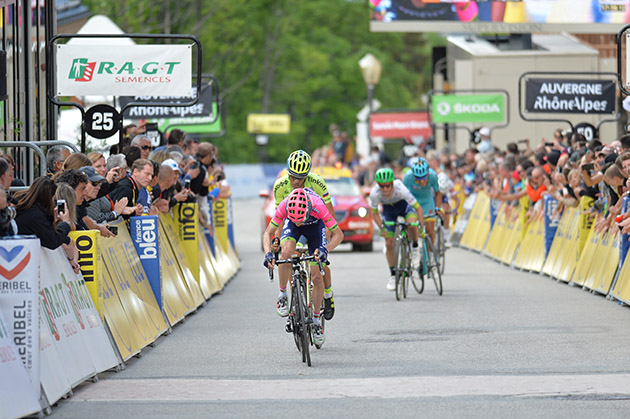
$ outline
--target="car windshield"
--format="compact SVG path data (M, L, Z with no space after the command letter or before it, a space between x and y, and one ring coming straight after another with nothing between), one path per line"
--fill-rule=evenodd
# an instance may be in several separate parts
M335 179L325 179L326 183L329 193L333 196L360 196L361 192L355 181L351 178L337 178Z

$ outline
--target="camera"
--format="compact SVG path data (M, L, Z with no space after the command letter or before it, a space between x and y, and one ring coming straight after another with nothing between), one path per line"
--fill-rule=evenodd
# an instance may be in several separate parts
M184 183L184 188L186 189L190 189L191 180L190 179L186 179Z
M56 203L57 208L57 213L60 214L65 212L65 205L66 201L62 199L58 199Z
M12 220L16 217L16 211L15 207L8 207L0 210L0 233L7 233L12 234L11 225Z
M115 235L119 234L118 233L118 227L116 226L107 225L107 227L106 228Z
M154 146L159 145L160 141L160 136L157 123L147 123L146 126L146 136L150 138L151 142Z
M582 165L582 170L589 171L594 170L594 165L593 163L590 163Z

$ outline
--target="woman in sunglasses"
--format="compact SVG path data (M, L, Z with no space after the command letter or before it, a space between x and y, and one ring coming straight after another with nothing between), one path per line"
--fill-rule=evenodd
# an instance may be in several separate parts
M380 230L381 236L385 237L386 247L386 257L391 275L386 286L389 291L395 291L395 278L394 235L395 225L385 225L385 221L396 221L398 216L404 217L406 222L413 223L419 220L423 231L425 222L423 210L409 190L404 186L403 182L395 178L393 170L389 168L381 168L375 174L376 183L370 192L369 199L372 210L374 222ZM420 257L418 243L418 227L411 226L408 231L413 246L412 255L412 262L416 267L419 263ZM383 205L382 218L378 211L379 203Z

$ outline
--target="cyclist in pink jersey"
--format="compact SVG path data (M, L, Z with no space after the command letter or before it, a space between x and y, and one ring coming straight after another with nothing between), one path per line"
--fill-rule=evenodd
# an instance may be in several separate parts
M283 224L281 239L282 250L281 259L288 259L295 253L296 243L303 234L307 239L309 254L318 256L322 262L326 262L328 253L340 244L343 239L343 234L321 198L314 192L307 188L299 188L292 191L290 195L279 204L273 217L263 234L263 247L266 253L264 262L264 266L274 268L274 256L271 250L271 243L275 230ZM320 308L322 304L324 293L323 279L316 263L311 263L311 277L314 285L313 290L313 302L315 309L313 315L313 338L319 345L323 344L325 339L320 319ZM280 304L286 305L286 315L288 315L288 296L286 289L290 272L285 272L285 275L279 274L281 296L278 300ZM279 265L279 270L285 270L290 271L291 267L287 264ZM331 231L330 242L326 237L326 229Z

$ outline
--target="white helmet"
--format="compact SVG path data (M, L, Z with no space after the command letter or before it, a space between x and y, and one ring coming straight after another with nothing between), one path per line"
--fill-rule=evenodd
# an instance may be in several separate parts
M438 184L439 188L441 194L447 194L453 187L453 185L447 174L443 172L442 172L437 175Z

